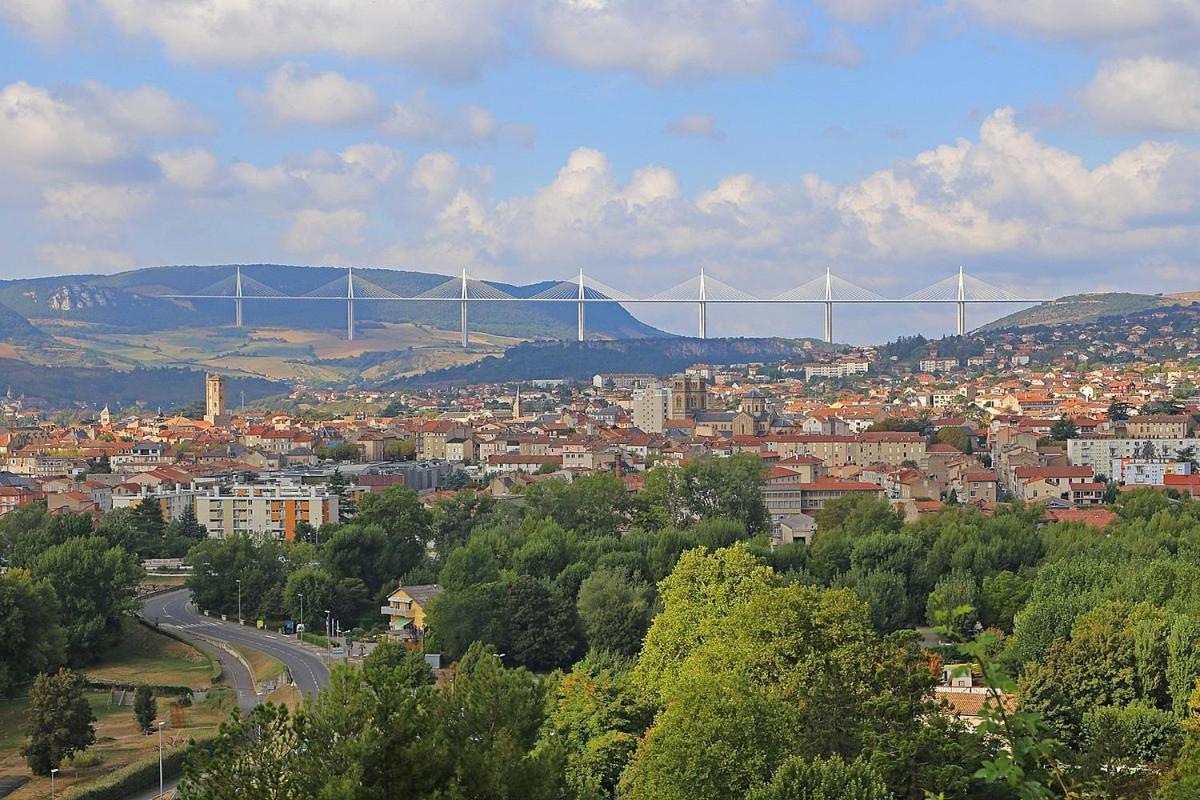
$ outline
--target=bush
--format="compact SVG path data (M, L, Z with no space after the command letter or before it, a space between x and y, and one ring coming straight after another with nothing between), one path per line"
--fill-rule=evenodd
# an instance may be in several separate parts
M69 767L76 769L82 769L96 766L103 762L103 757L98 753L93 750L80 752L75 754L68 762Z
M156 754L133 763L116 771L89 785L68 789L62 796L64 800L123 800L129 796L157 786L159 771L158 755ZM184 760L191 745L199 741L194 739L192 743L177 746L166 751L163 756L163 774L165 778L174 778L181 773Z

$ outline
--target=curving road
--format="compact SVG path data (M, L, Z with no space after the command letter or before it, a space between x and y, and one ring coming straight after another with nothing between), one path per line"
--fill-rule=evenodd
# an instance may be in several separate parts
M145 599L141 614L142 618L152 624L170 625L175 632L203 646L202 636L224 642L241 644L256 649L281 661L288 669L297 688L306 696L312 696L329 684L329 669L318 650L298 643L293 638L211 618L198 614L190 602L190 594L186 589ZM241 674L246 670L238 663L237 669L232 667L228 673L238 691L240 705L244 688ZM251 683L249 692L253 699L247 698L251 707L258 702ZM222 652L223 661L226 665L237 660Z

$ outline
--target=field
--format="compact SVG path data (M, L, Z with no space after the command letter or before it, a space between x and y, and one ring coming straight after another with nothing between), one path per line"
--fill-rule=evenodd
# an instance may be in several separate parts
M138 683L166 686L186 686L193 689L210 688L215 666L207 655L188 645L155 633L140 623L127 620L124 640L119 648L102 662L83 670L88 677L99 680Z
M186 685L208 689L213 666L208 657L184 644L159 635L136 623L132 623L125 642L109 659L85 671L91 677L171 685ZM157 752L158 736L144 736L138 729L131 706L112 707L109 691L91 691L86 695L95 712L97 741L79 767L64 762L56 783L59 792L70 785L88 782ZM223 687L211 690L207 701L189 707L175 706L173 697L157 697L160 718L168 722L164 735L164 746L185 742L188 738L215 731L232 706L231 693ZM29 777L28 769L19 751L24 735L26 698L0 701L0 779ZM50 783L48 778L34 778L10 795L11 800L26 800L49 797Z
M278 677L286 671L286 666L279 660L263 652L253 648L231 642L231 647L238 652L249 665L255 683L259 685Z

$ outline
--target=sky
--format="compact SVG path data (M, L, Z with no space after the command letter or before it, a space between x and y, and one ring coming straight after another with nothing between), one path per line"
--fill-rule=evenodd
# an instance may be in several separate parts
M0 0L0 278L115 271L162 264L273 263L391 267L522 283L586 274L632 294L655 294L700 272L757 296L775 296L826 271L887 296L902 296L958 270L1029 297L1115 289L1149 293L1200 289L1200 0L817 0L90 0ZM709 334L819 334L819 308L742 306L709 309ZM844 338L952 329L953 308L838 309ZM640 306L638 316L682 333L695 326L693 310ZM1004 311L972 307L971 323Z

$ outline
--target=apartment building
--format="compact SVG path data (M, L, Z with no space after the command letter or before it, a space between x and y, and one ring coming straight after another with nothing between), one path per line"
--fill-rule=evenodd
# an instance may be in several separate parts
M290 541L294 540L297 523L305 522L315 527L337 521L339 512L339 498L325 487L309 486L282 486L237 484L227 488L217 487L194 498L197 520L207 529L210 536L224 538L241 534L269 537Z
M645 388L633 390L632 399L632 417L634 426L646 433L662 433L664 422L669 419L672 411L672 389L665 388Z
M1180 439L1189 437L1193 434L1195 427L1193 419L1188 414L1177 415L1141 415L1129 418L1125 425L1127 436L1131 438L1154 439Z

